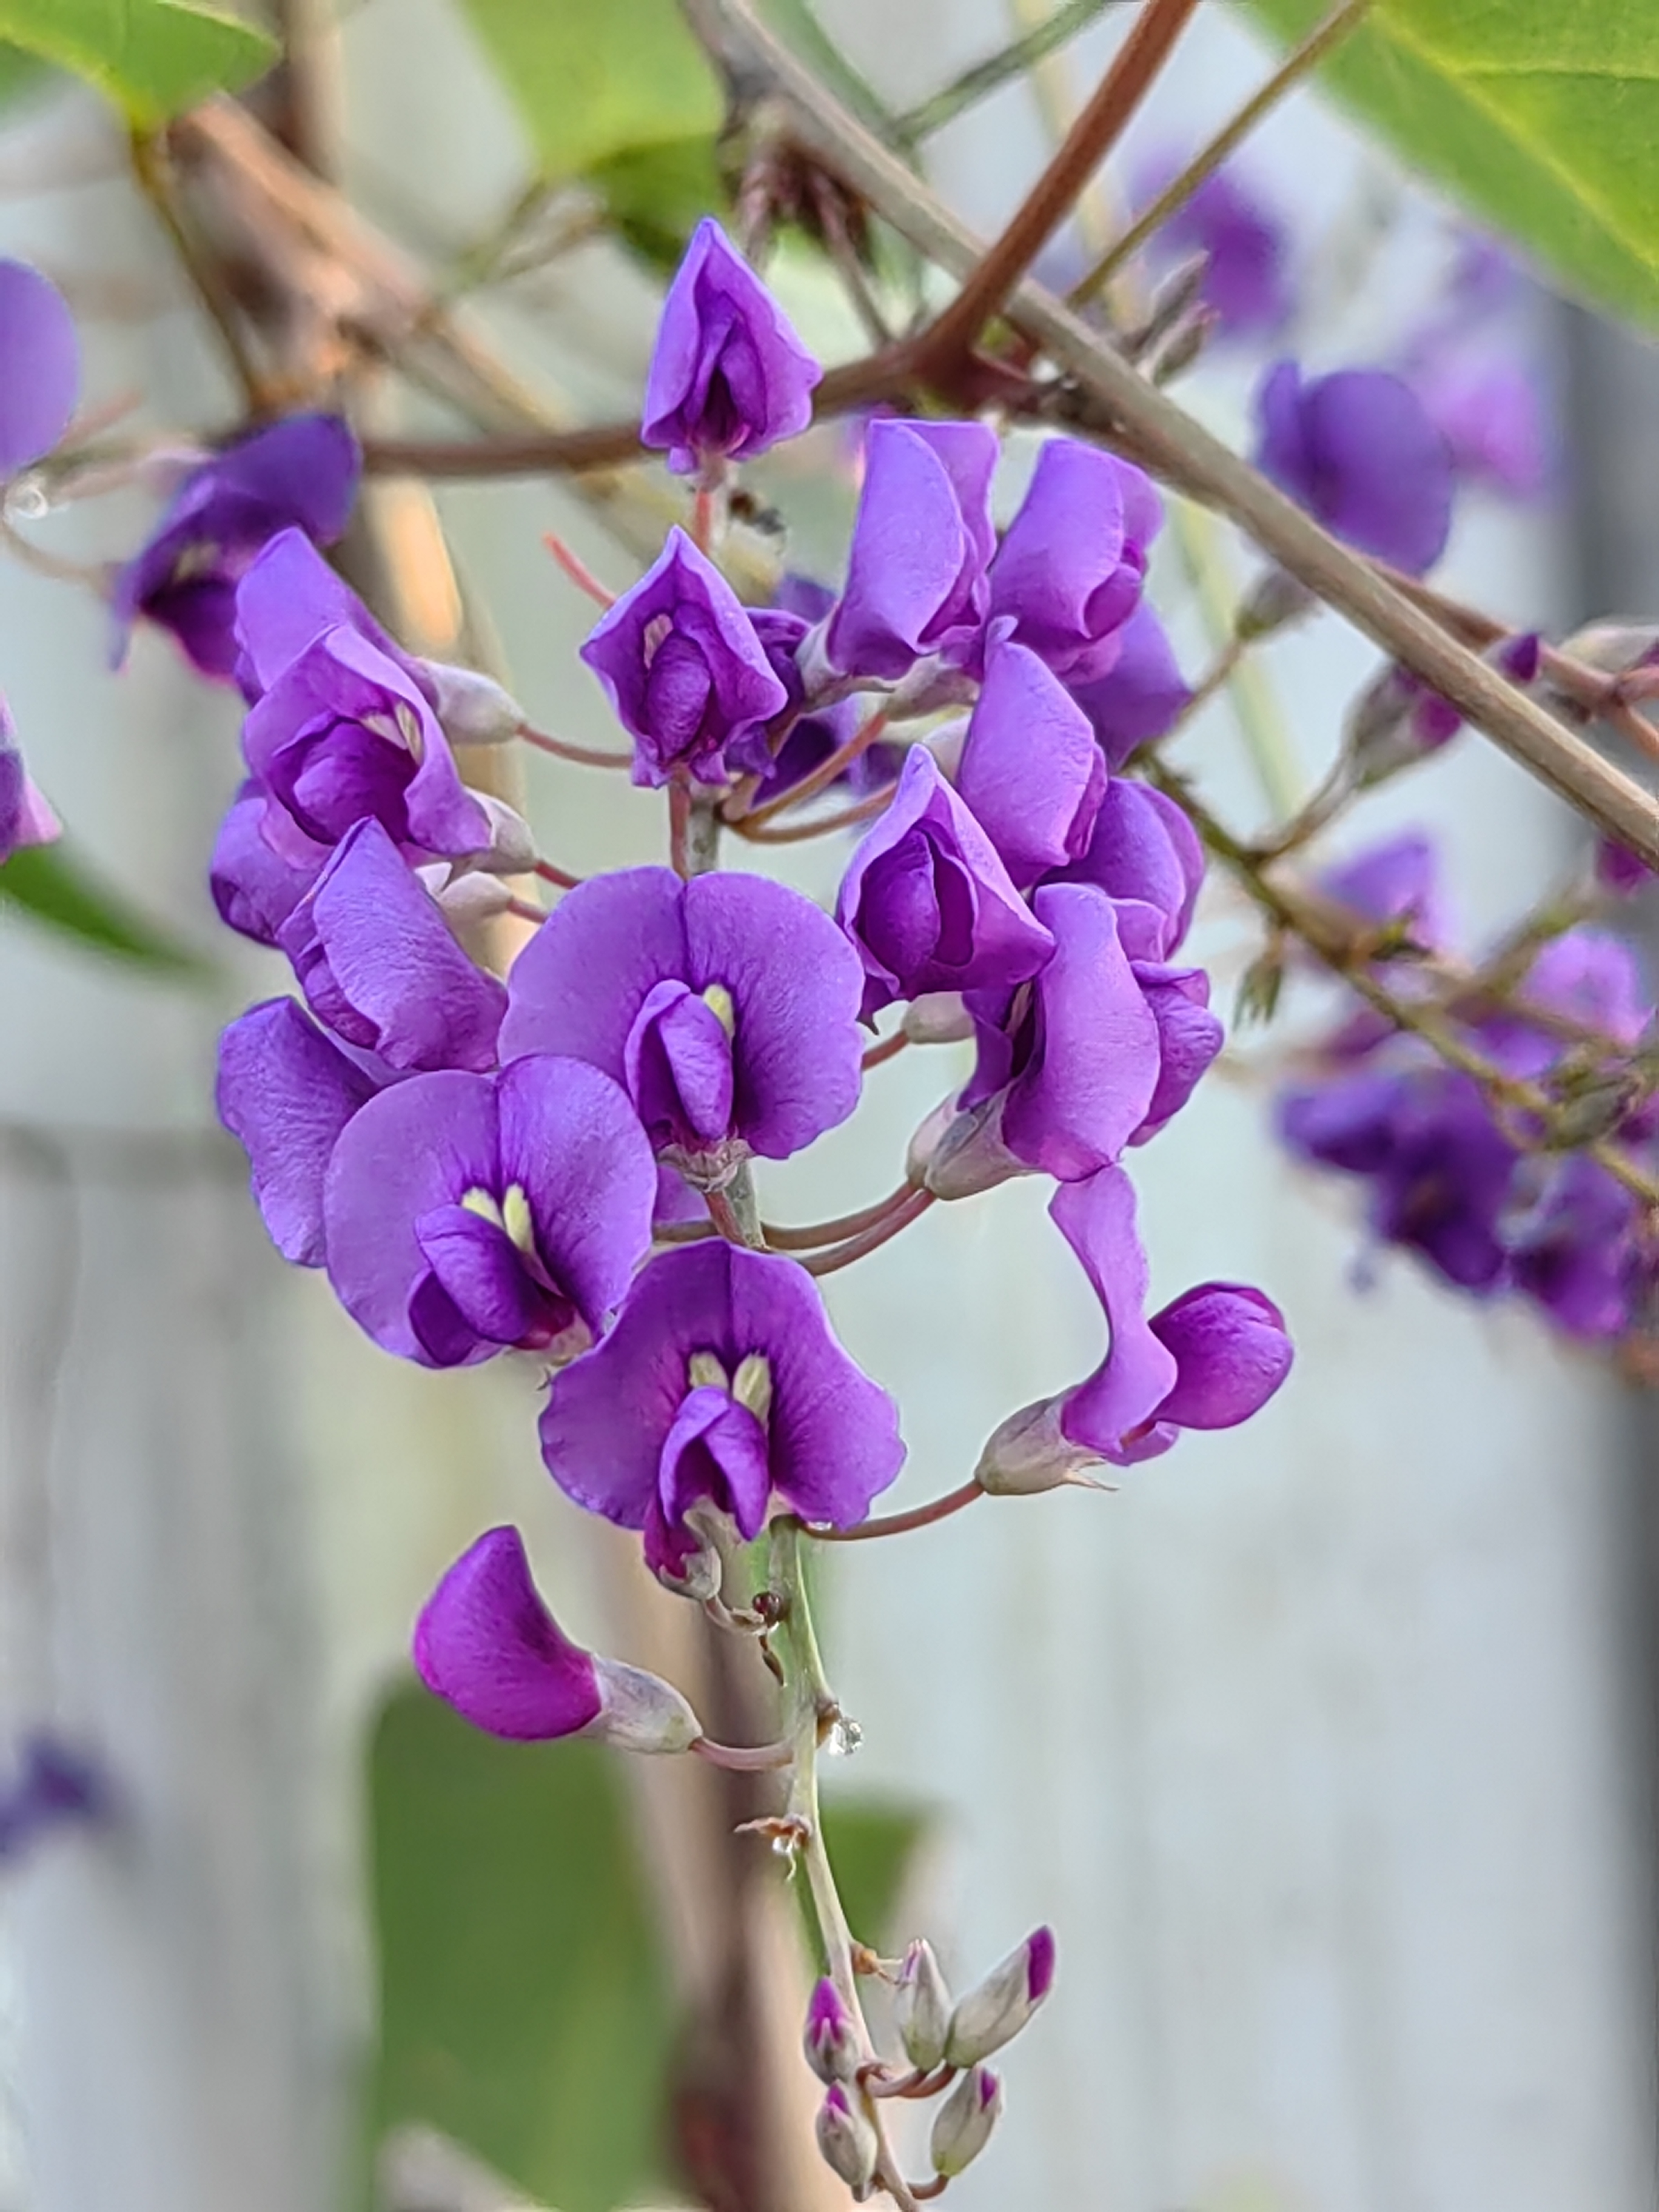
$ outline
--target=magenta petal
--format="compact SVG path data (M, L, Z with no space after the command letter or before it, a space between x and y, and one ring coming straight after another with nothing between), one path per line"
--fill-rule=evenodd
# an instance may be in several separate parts
M1106 1167L1085 1180L1061 1185L1050 1202L1049 1213L1079 1259L1102 1305L1109 1331L1109 1352L1100 1367L1062 1401L1062 1431L1073 1443L1121 1464L1127 1442L1156 1418L1179 1376L1176 1357L1152 1330L1145 1312L1149 1279L1146 1258L1137 1233L1134 1189L1121 1168Z
M79 346L70 311L55 286L37 270L21 262L0 259L0 477L10 477L43 458L58 445L70 424L78 397L80 380Z
M1249 1286L1212 1283L1189 1290L1152 1318L1150 1329L1175 1359L1177 1371L1173 1387L1158 1409L1158 1419L1186 1429L1212 1430L1231 1427L1250 1417L1275 1394L1290 1370L1293 1351L1279 1310L1260 1291Z
M1043 661L1023 644L997 640L988 650L981 694L969 721L955 781L958 794L994 844L1015 886L1024 889L1049 870L1065 867L1086 850L1106 787L1105 763L1086 717Z
M479 1539L447 1571L420 1613L412 1652L422 1680L472 1724L496 1735L514 1740L547 1740L579 1733L599 1717L603 1705L592 1656L565 1638L536 1591L518 1531L499 1527Z
M351 1118L375 1096L375 1083L322 1034L292 1000L283 997L255 1006L228 1027L220 1041L216 1101L220 1119L249 1152L254 1197L271 1238L285 1258L300 1265L321 1266L325 1259L324 1194L325 1173L337 1139Z

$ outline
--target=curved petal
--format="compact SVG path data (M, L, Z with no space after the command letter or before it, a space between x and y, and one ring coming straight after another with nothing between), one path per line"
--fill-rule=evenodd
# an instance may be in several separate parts
M0 477L9 477L39 460L56 447L68 428L80 392L80 351L73 319L59 291L42 273L19 261L0 259Z
M957 792L994 845L1015 886L1027 888L1048 870L1064 867L1086 848L1106 788L1105 763L1086 717L1038 654L1016 641L998 640L988 651L980 697L970 719L955 781Z
M1111 1337L1108 1356L1091 1377L1066 1395L1061 1404L1061 1426L1069 1440L1121 1464L1127 1440L1154 1419L1179 1376L1176 1356L1152 1331L1145 1312L1149 1279L1146 1257L1138 1236L1133 1188L1121 1168L1107 1167L1085 1180L1061 1185L1050 1202L1049 1213L1082 1265L1104 1312Z
M499 1039L504 1060L534 1051L582 1059L623 1083L627 1040L643 1001L657 983L685 976L688 961L681 880L666 868L647 867L598 875L566 895L518 957L508 976L508 1006Z
M547 1740L578 1733L599 1718L602 1702L593 1657L565 1638L534 1588L518 1530L503 1526L482 1536L447 1571L422 1611L412 1643L415 1664L423 1683L476 1726L499 1736L516 1740Z
M375 1097L376 1084L321 1033L292 999L283 998L258 1004L230 1024L220 1039L216 1098L220 1120L243 1144L250 1157L253 1195L271 1239L285 1258L300 1265L321 1266L325 1258L324 1199L325 1173L338 1139L353 1117Z
M1177 1370L1174 1384L1157 1410L1157 1419L1190 1430L1217 1430L1233 1426L1250 1417L1274 1395L1287 1376L1294 1356L1281 1312L1261 1291L1245 1285L1210 1282L1188 1291L1152 1318L1150 1330L1173 1358Z

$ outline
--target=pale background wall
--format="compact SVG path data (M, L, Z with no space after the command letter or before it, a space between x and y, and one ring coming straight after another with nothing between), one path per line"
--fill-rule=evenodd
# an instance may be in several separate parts
M1212 1273L1261 1280L1291 1313L1302 1359L1283 1397L1247 1431L1189 1441L1113 1496L985 1505L939 1531L850 1557L832 1591L834 1664L866 1741L846 1781L936 1805L943 1842L932 1899L948 1950L971 1972L1041 1917L1060 1930L1062 1982L1048 2016L1009 2058L1011 2120L961 2203L1232 2212L1634 2212L1653 2202L1647 1755L1621 1548L1627 1479L1610 1394L1518 1315L1479 1315L1392 1263L1364 1297L1350 1286L1358 1234L1341 1198L1289 1172L1263 1133L1263 1075L1216 1081L1136 1168L1163 1294ZM468 1535L505 1510L524 1521L572 1626L598 1627L579 1523L540 1475L523 1377L425 1377L396 1368L264 1250L232 1154L209 1136L211 1036L235 998L281 987L272 963L195 999L95 968L0 919L0 1110L14 1126L0 1159L0 1634L8 1721L55 1717L106 1753L130 1808L118 1840L65 1842L5 1888L13 2203L33 2212L322 2212L368 1986L357 1914L357 1735L434 1574ZM234 968L198 884L211 826L234 777L230 718L147 639L118 682L102 674L96 606L9 566L0 570L3 677L42 778L92 850ZM1031 1187L934 1214L830 1291L852 1349L903 1397L913 1455L902 1498L954 1485L1003 1412L1078 1375L1098 1356L1093 1317ZM519 142L437 0L365 0L346 27L361 167L372 204L459 241L514 189ZM118 184L53 182L100 158L90 112L75 101L41 122L0 206L0 246L33 253L125 319L90 325L94 394L159 385L182 418L214 414L212 379L143 222ZM446 496L460 553L532 711L574 735L602 725L570 656L585 611L552 578L537 541L552 526L620 578L626 565L567 497L536 486ZM1476 921L1499 917L1559 862L1563 823L1521 776L1469 742L1399 811L1437 822ZM805 1219L884 1188L909 1128L945 1087L936 1060L911 1053L875 1078L858 1125L771 1182L780 1211ZM826 14L895 94L927 89L999 35L995 0L917 0L903 15L842 0ZM652 809L538 762L538 817L562 859L607 866L656 849ZM577 395L597 406L643 361L642 291L585 258L545 288L600 360ZM1036 117L1012 98L944 147L940 168L969 211L988 222L1042 154ZM1559 593L1541 527L1471 514L1455 568L1484 602L1534 611ZM1334 627L1274 657L1310 773L1330 699L1367 661ZM1224 112L1250 50L1206 22L1161 127L1184 140ZM1276 155L1352 169L1340 134L1304 110ZM1201 937L1229 990L1247 939L1218 894ZM1201 386L1205 405L1231 419L1241 394L1224 368ZM819 501L802 535L827 560L835 519ZM54 549L91 550L79 520L49 526ZM1242 816L1252 787L1235 765L1216 784ZM1203 757L1230 763L1237 744L1218 714Z

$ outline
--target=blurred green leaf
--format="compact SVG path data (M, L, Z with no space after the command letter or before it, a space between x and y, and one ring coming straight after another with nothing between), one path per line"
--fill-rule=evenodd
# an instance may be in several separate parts
M638 2199L653 2181L672 2016L634 1850L614 1754L589 1743L504 1743L473 1730L440 1701L414 1685L394 1693L383 1711L371 1749L373 1887L380 1970L380 2042L369 2097L373 2142L398 2123L426 2123L460 2142L535 2197L565 2212L603 2212Z
M270 65L277 52L273 41L250 24L190 0L0 0L0 39L98 84L140 125L154 125L216 91L243 85Z
M52 75L48 65L41 58L15 46L0 42L0 111L50 82Z
M757 11L769 26L863 124L885 143L899 145L900 131L893 112L823 30L809 0L761 0Z
M1381 0L1323 69L1323 80L1336 96L1376 129L1413 168L1447 188L1475 215L1536 256L1566 290L1586 295L1643 320L1659 322L1659 5L1652 0ZM1243 0L1249 14L1286 41L1301 39L1327 14L1328 0Z
M586 179L602 193L611 218L629 244L647 261L666 273L678 264L693 228L703 215L720 211L728 201L720 174L714 137L706 134L627 150L589 167Z
M526 124L542 167L551 179L577 177L617 158L700 137L711 139L723 121L724 101L715 77L683 20L676 0L463 0L463 6Z
M153 923L69 848L59 845L21 849L0 867L0 900L21 908L39 921L92 948L181 976L206 975L206 964Z

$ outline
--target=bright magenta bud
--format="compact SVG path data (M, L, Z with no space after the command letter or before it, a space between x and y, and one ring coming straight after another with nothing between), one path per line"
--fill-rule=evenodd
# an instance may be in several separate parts
M855 2020L830 1979L823 1978L814 1986L809 2003L803 2045L808 2064L822 2081L830 2084L854 2081L864 2056L862 2040Z

